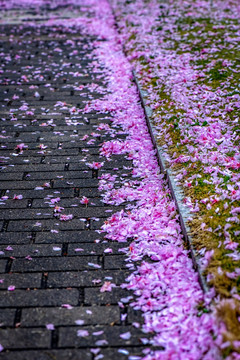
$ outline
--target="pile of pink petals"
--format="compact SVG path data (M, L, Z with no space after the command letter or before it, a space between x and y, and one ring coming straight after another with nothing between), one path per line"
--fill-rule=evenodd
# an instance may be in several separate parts
M115 129L115 136L122 132L127 134L127 140L112 140L104 143L102 147L102 154L109 160L112 154L125 154L126 158L133 161L132 179L122 179L121 187L116 181L116 177L109 174L103 174L99 187L103 194L104 202L117 205L127 202L126 211L121 211L113 214L102 228L108 239L121 242L132 241L130 246L126 247L127 265L133 272L122 287L134 291L135 297L130 305L143 312L144 320L143 330L154 334L150 344L161 346L163 350L153 351L149 348L145 350L145 360L162 359L182 359L186 360L215 359L220 359L217 344L221 344L221 337L218 332L214 316L209 307L212 294L205 298L198 282L197 274L193 269L192 262L183 246L175 203L170 199L169 190L163 180L147 128L143 111L139 103L139 98L136 87L132 81L132 70L122 51L122 46L114 26L114 19L107 1L103 0L93 3L96 18L91 23L83 19L85 31L99 36L107 41L96 41L94 53L98 60L99 64L104 65L109 93L104 98L86 105L85 109L86 113L94 110L112 114L112 129ZM198 307L200 303L206 311L200 311ZM141 265L135 266L135 260Z

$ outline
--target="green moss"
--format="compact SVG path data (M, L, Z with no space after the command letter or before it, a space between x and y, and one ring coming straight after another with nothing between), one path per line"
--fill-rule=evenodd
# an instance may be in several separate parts
M133 33L133 35L132 33L128 39L128 41L135 40L136 38L136 34Z

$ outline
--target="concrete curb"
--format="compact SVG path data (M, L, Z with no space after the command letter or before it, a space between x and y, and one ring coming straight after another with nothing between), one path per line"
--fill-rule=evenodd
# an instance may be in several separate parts
M177 185L171 169L167 169L165 160L163 154L163 149L159 146L158 146L154 135L155 129L151 118L152 110L146 104L147 92L142 90L137 78L135 71L133 69L133 79L136 84L144 111L148 128L150 133L153 144L157 152L156 154L161 171L165 176L171 192L172 197L176 203L179 214L180 223L184 240L186 244L190 250L194 268L197 271L200 285L202 289L205 293L209 291L199 263L200 258L197 254L193 246L193 242L190 233L190 228L187 223L187 219L191 214L188 210L183 203L184 193L180 186Z

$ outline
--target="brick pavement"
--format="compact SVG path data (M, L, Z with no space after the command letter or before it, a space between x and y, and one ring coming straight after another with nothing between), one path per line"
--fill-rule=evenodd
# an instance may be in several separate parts
M1 64L2 76L0 85L1 151L1 187L0 280L0 342L4 348L0 357L7 360L48 360L126 359L127 355L140 355L143 346L140 340L143 334L131 324L136 321L141 322L141 315L126 305L121 309L118 305L119 300L131 294L117 286L110 292L99 292L103 282L109 280L119 286L130 272L125 265L124 257L119 250L127 244L112 243L113 254L107 254L103 251L109 247L109 242L103 241L104 235L96 232L112 211L119 211L122 207L112 208L103 204L98 189L98 176L105 172L117 174L120 182L124 166L130 163L122 156L116 156L99 171L89 169L85 162L100 161L99 145L110 136L99 133L97 137L91 136L100 122L112 125L106 114L91 113L84 116L73 110L84 108L83 100L101 97L97 91L90 91L86 88L76 91L76 86L88 84L93 82L103 86L101 74L90 73L92 38L82 37L78 30L70 32L60 26L53 28L28 26L23 24L0 25L2 60ZM61 198L57 204L65 215L73 214L73 220L62 221L57 217L50 199ZM122 340L119 335L131 330L132 336L130 340ZM86 196L91 200L87 207L80 203L81 196ZM86 337L77 336L78 330L88 330L90 335ZM64 111L55 106L58 101L67 103ZM72 52L72 43L77 44L77 53ZM54 330L47 329L46 324L54 324ZM89 144L81 138L89 134ZM79 325L78 319L84 321L83 325ZM21 199L13 199L20 195Z

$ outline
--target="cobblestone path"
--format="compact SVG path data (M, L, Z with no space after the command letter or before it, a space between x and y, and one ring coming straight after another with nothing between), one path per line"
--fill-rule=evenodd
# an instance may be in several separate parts
M78 30L64 28L27 25L23 23L0 25L1 41L1 115L1 208L0 311L0 342L3 347L0 357L7 360L51 360L126 359L126 350L133 356L141 354L142 346L139 339L142 335L141 331L131 326L134 321L141 321L139 314L126 306L119 308L118 301L130 294L118 286L110 292L99 292L104 282L110 280L117 285L123 283L128 273L123 256L119 250L124 245L112 242L113 254L103 252L110 246L108 242L97 242L105 236L96 232L112 211L120 210L122 206L112 208L102 203L98 188L98 176L107 171L120 177L130 163L122 156L116 156L100 170L91 169L85 164L102 160L99 154L99 145L110 137L95 131L99 123L111 124L108 117L93 112L86 115L79 114L77 110L84 107L83 101L101 96L92 88L92 92L83 86L91 83L102 85L101 73L88 72L93 60L91 56L92 38L82 37ZM122 333L127 333L131 329L132 338L125 341L118 336ZM83 196L90 198L87 206L81 203ZM89 331L90 336L81 336L83 330ZM59 110L57 104L65 105L65 110ZM77 44L77 51L72 50L72 44Z

